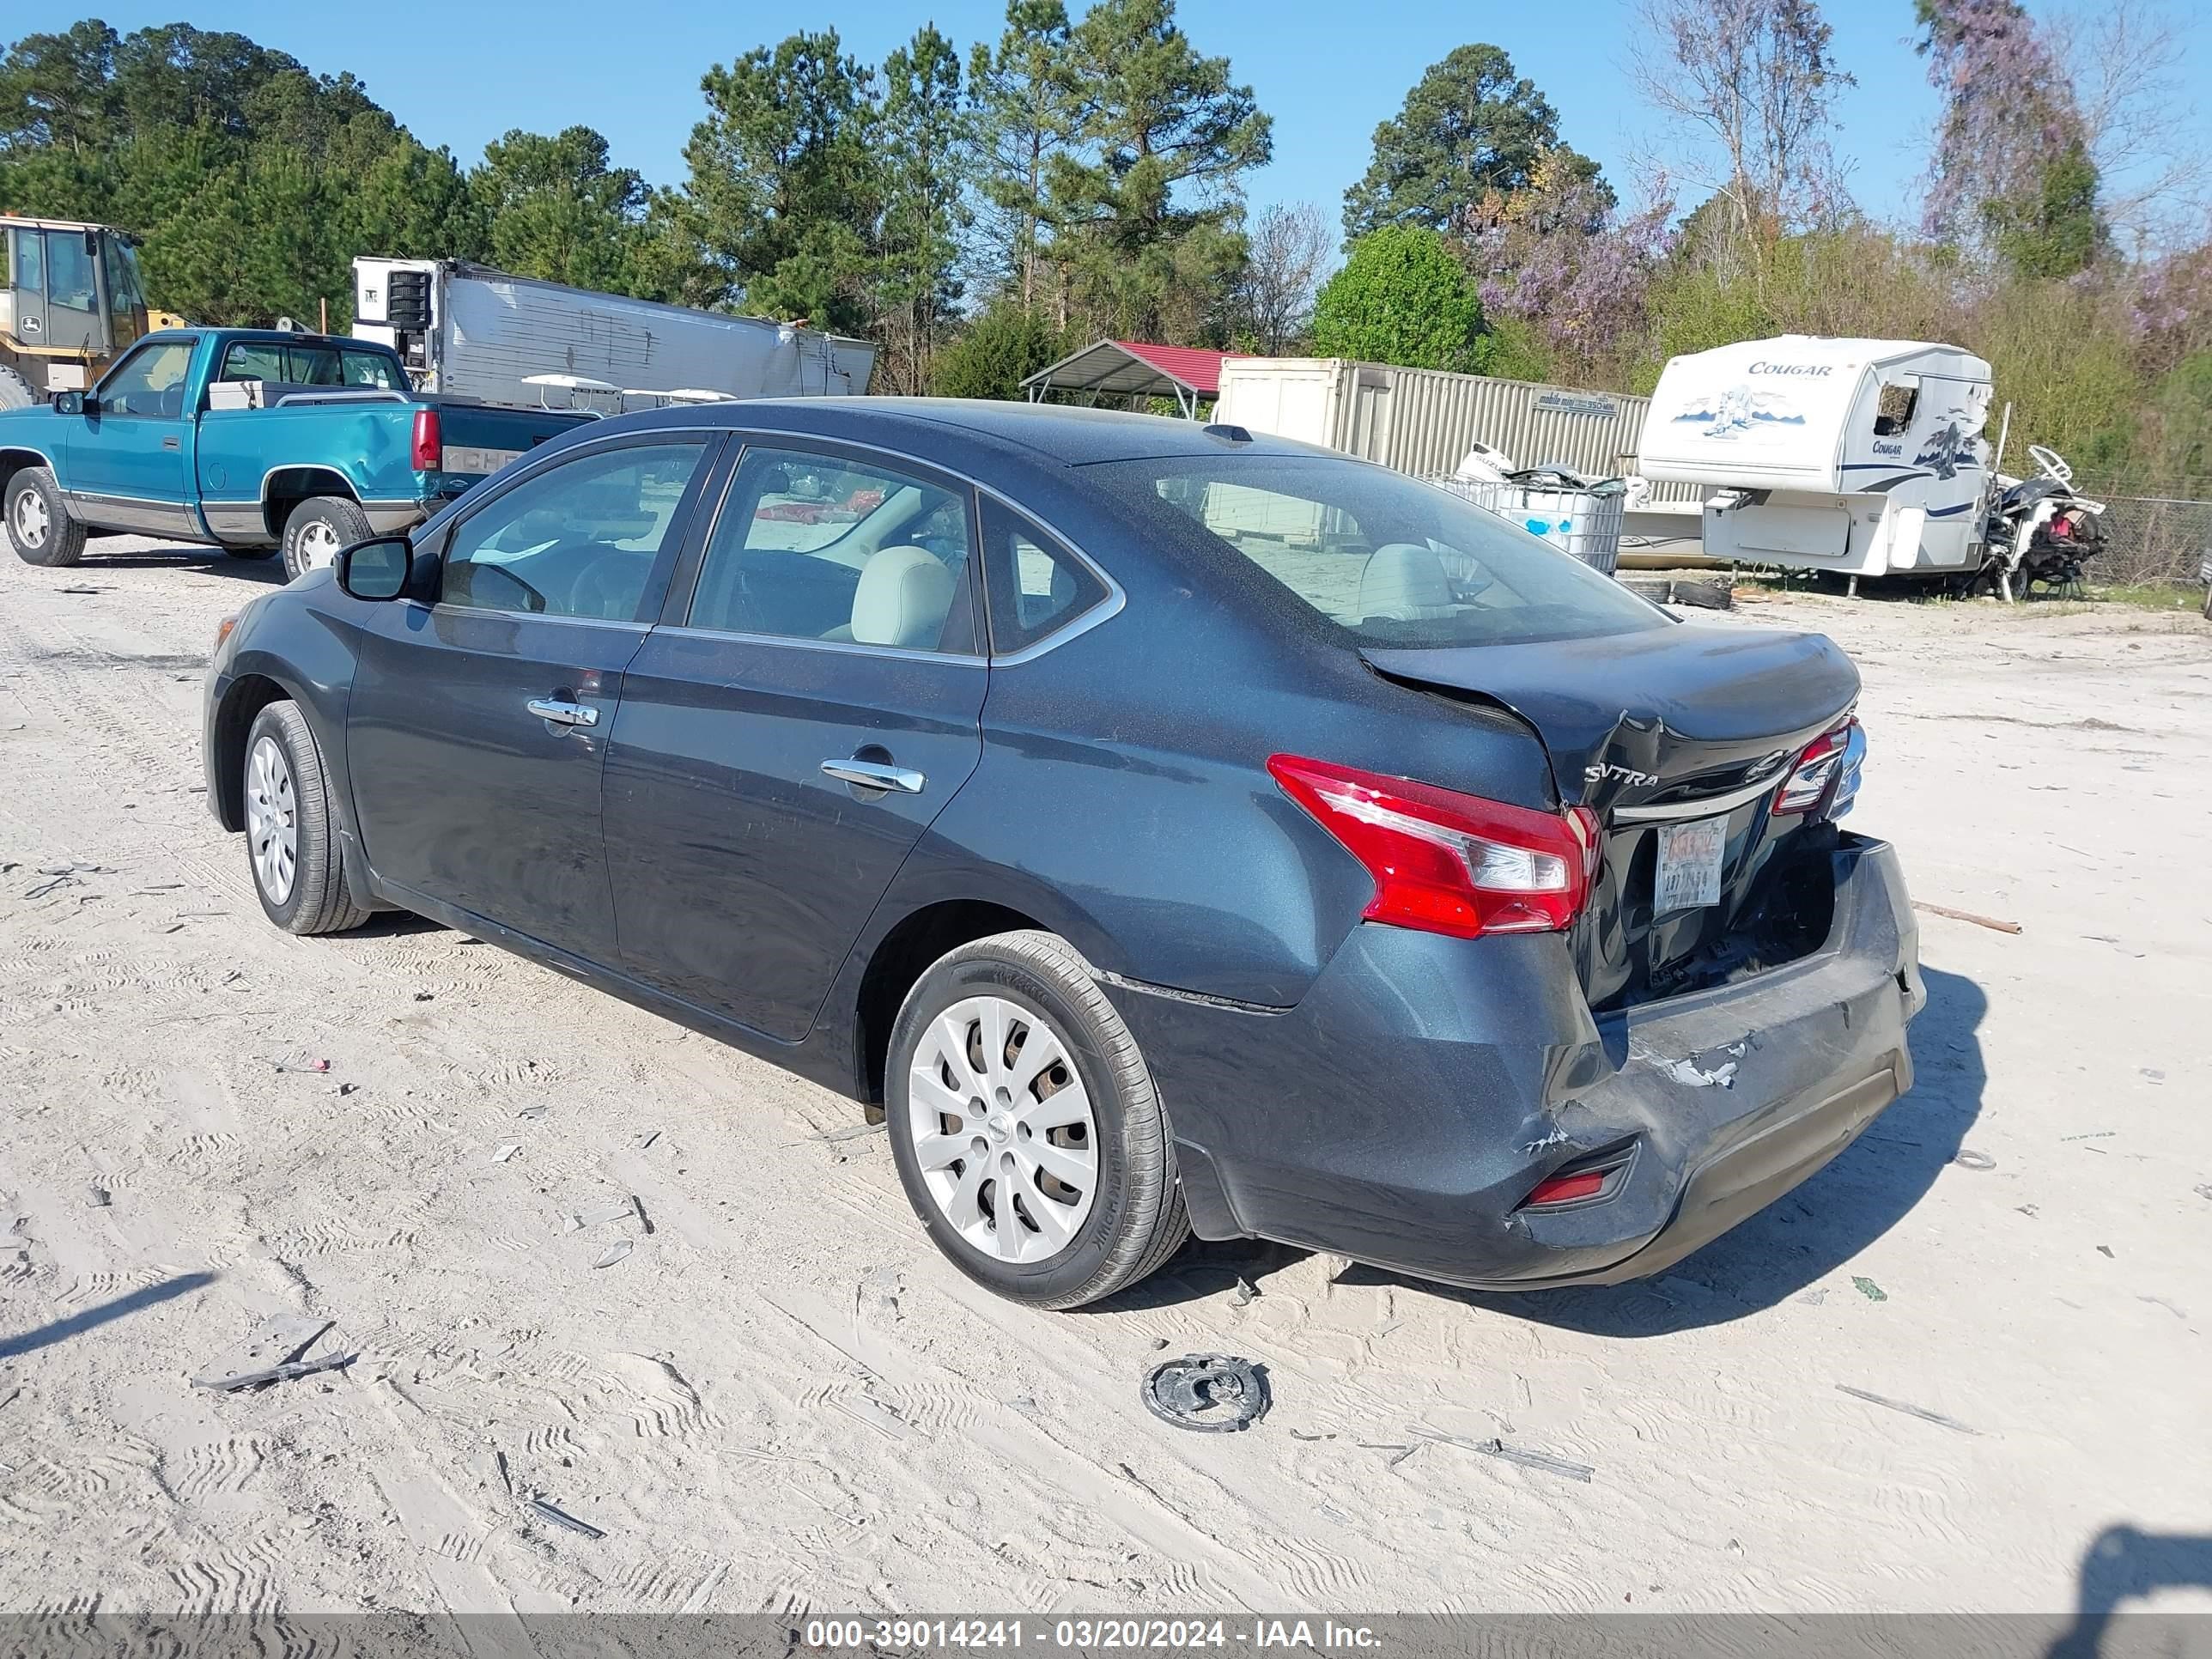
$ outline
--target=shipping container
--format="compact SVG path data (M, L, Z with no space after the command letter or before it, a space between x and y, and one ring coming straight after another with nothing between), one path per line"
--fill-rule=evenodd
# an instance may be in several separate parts
M1557 464L1596 477L1633 475L1648 398L1337 359L1231 358L1223 365L1216 421L1343 450L1420 477L1453 473L1476 441L1504 452L1522 466ZM1653 484L1650 500L1698 500L1695 485Z

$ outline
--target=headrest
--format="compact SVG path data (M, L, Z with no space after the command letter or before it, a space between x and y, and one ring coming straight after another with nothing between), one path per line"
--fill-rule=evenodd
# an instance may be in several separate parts
M1396 543L1382 544L1370 556L1362 570L1358 597L1362 617L1412 620L1450 609L1453 604L1452 586L1440 556L1431 548L1412 544Z
M932 553L913 545L896 545L877 551L863 567L853 604L851 629L854 642L927 649L937 646L956 592L956 574Z

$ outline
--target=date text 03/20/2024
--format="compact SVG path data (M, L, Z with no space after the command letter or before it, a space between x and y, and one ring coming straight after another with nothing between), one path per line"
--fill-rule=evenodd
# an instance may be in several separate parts
M823 1650L869 1647L877 1650L1048 1648L1088 1651L1102 1650L1164 1650L1247 1648L1263 1650L1357 1651L1375 1649L1378 1638L1370 1626L1303 1619L1255 1619L1252 1620L1087 1618L1035 1620L1012 1618L895 1620L821 1619L808 1621L801 1638L807 1647Z

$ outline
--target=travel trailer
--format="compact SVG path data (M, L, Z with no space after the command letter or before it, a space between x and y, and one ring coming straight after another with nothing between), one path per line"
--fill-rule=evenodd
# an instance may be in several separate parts
M1648 479L1704 486L1703 552L1717 559L1868 575L1951 575L1978 565L1988 451L1983 434L1992 391L1990 365L1958 347L1926 343L1788 336L1673 358L1663 370L1641 433L1638 471Z
M873 345L795 325L678 307L524 278L464 262L356 258L354 336L392 347L419 390L510 406L536 408L548 404L548 387L566 386L569 407L614 413L625 400L701 392L735 398L860 395L866 390L874 360ZM603 386L617 394L608 406L575 393Z

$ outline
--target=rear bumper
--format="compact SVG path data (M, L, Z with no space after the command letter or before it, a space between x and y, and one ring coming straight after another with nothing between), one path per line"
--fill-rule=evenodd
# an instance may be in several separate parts
M1802 1182L1845 1147L1912 1081L1905 1027L1923 1003L1911 912L1893 848L1849 835L1832 857L1838 903L1826 940L1810 957L1740 982L1594 1018L1581 994L1561 939L1547 935L1458 941L1371 925L1356 930L1296 1009L1266 1013L1120 986L1111 993L1144 1048L1174 1124L1194 1222L1207 1236L1250 1234L1334 1252L1435 1279L1498 1290L1615 1281L1660 1271ZM1626 1146L1631 1158L1602 1198L1541 1212L1519 1208L1536 1182L1565 1165Z

